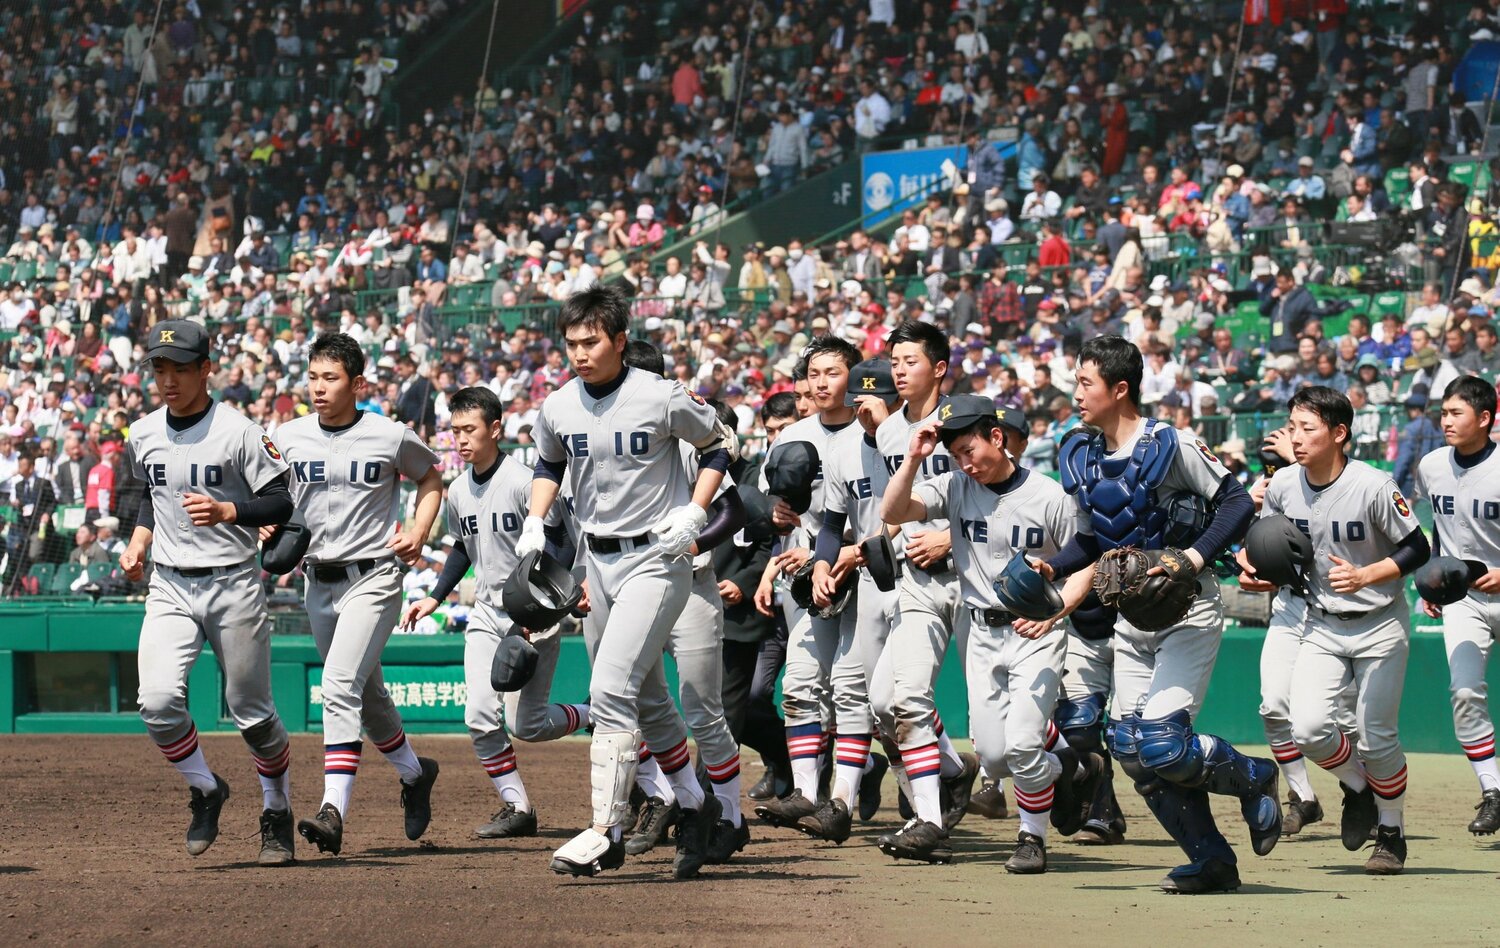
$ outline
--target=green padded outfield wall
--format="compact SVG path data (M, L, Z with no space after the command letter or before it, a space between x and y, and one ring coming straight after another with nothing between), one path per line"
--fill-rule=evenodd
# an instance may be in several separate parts
M26 605L0 603L0 733L143 733L143 728L133 709L134 652L144 608L139 604ZM383 658L393 695L413 732L463 733L462 635L397 636L391 639ZM1265 742L1258 717L1260 629L1231 627L1223 643L1199 724L1200 729L1247 745ZM1446 660L1441 635L1434 630L1414 633L1401 720L1403 744L1413 752L1458 752L1448 702ZM320 663L310 636L282 635L272 639L272 671L275 700L288 729L318 732L321 720ZM110 700L117 710L61 711L36 710L36 683L30 679L38 663L97 665L115 663ZM200 731L232 730L223 714L221 680L210 650L206 650L190 677L189 708ZM554 701L586 701L589 671L582 639L566 637L553 687ZM939 679L938 706L947 727L955 735L967 735L967 710L961 671L950 655ZM1500 673L1490 669L1491 689L1500 684ZM675 675L669 659L667 671L675 689ZM90 673L89 686L97 685L98 673ZM69 679L57 676L65 691Z

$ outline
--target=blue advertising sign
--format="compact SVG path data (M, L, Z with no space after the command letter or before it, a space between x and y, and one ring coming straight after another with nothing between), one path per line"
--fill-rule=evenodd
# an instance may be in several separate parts
M967 164L967 149L964 145L869 153L863 155L861 164L862 208L866 227L873 226L924 200L927 194L943 177L942 166L945 160L962 170Z

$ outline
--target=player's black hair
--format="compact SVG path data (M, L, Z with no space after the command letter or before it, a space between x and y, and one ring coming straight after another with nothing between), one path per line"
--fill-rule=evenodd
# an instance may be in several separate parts
M974 433L982 438L988 439L993 431L1002 428L997 417L981 417L970 424L958 429L939 428L938 437L941 444L951 450L952 445L961 437Z
M1488 411L1491 421L1485 425L1486 432L1493 428L1497 407L1497 393L1494 385L1479 378L1471 376L1462 376L1451 381L1444 390L1443 401L1456 398L1470 406L1478 416Z
M781 391L767 398L761 410L761 417L762 421L772 418L796 418L797 414L795 394L788 391Z
M951 358L951 348L947 337L943 332L933 325L916 320L907 319L898 324L888 337L888 343L893 349L895 345L902 343L916 343L921 346L924 354L934 367L939 363L948 363Z
M487 424L493 424L502 420L504 409L497 395L489 388L482 386L471 386L461 389L448 399L448 406L450 415L477 410L481 412Z
M571 294L563 304L558 320L557 329L559 337L565 339L568 331L575 327L590 327L599 329L612 338L628 332L630 303L621 290L601 284L595 284L587 289Z
M1078 364L1093 362L1105 384L1112 388L1121 382L1127 383L1127 396L1132 405L1140 407L1140 389L1144 368L1143 356L1137 347L1119 335L1101 335L1086 342L1079 351Z
M805 368L812 358L822 355L833 354L843 359L847 368L852 368L862 360L859 350L846 340L831 334L816 336L804 350L801 365Z
M706 403L713 408L720 422L725 425L732 431L738 428L739 419L734 410L719 399L707 399Z
M366 357L359 344L350 336L341 332L320 334L308 348L308 363L318 360L332 361L342 365L351 381L363 375L366 367Z
M664 376L666 371L664 356L656 346L646 340L629 340L626 345L623 355L624 365L659 376Z
M1305 409L1315 414L1331 431L1339 425L1344 426L1347 438L1352 429L1354 415L1351 403L1345 395L1327 386L1313 385L1300 390L1288 401L1288 412Z

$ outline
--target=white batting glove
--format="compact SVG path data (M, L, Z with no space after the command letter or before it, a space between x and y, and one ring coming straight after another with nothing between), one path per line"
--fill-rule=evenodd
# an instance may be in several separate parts
M658 547L665 556L677 556L687 552L706 524L708 517L706 510L694 504L689 504L670 512L657 523L653 529L658 538Z
M545 544L544 523L542 518L534 516L528 516L524 521L521 533L516 545L516 553L519 558L524 558L532 553L541 552L544 548Z

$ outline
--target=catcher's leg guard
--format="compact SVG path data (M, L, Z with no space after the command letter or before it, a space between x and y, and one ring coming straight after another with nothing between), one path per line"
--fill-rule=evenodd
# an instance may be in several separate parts
M1193 733L1189 711L1179 710L1163 718L1138 720L1135 726L1138 756L1142 766L1173 783L1196 787L1201 781L1204 768L1203 749Z
M1070 747L1077 751L1106 753L1103 724L1106 695L1099 693L1093 693L1076 700L1067 698L1058 699L1054 716L1054 721Z

